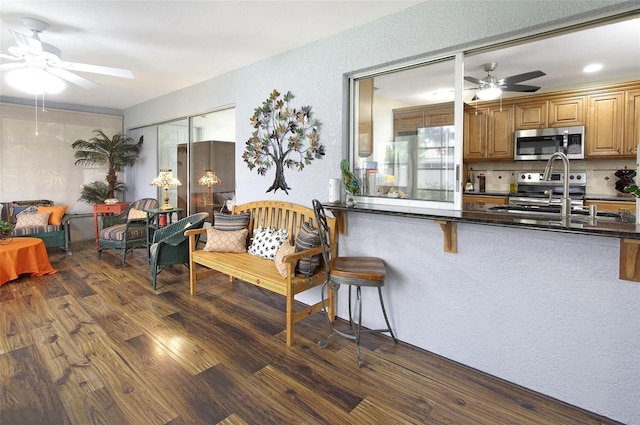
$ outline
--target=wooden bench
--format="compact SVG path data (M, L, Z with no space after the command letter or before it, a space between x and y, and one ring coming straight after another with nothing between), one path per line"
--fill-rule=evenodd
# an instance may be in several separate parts
M284 261L287 265L288 274L285 279L277 270L274 262L248 253L230 253L210 252L197 249L195 235L206 232L205 228L185 231L185 235L189 236L190 264L190 295L196 295L196 281L218 272L229 275L231 282L236 278L276 293L286 296L286 344L292 346L294 339L294 324L312 314L319 311L326 305L329 317L333 320L335 306L332 291L328 291L327 298L297 311L294 308L295 295L325 283L326 274L323 261L314 273L308 278L300 274L295 274L295 265L299 259L321 254L321 247L300 251L284 257ZM277 201L256 201L232 207L232 215L250 211L249 238L257 227L265 228L286 229L293 244L303 221L311 224L317 228L313 209L292 203ZM335 218L328 218L332 241L337 241ZM337 250L337 243L333 242L334 250Z

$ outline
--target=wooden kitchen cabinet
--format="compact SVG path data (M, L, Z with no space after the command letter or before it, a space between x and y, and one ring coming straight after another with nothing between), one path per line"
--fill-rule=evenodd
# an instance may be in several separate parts
M475 204L476 208L481 210L491 208L492 206L503 205L508 205L508 196L483 195L469 194L465 193L462 200L463 204Z
M412 134L417 134L417 129L425 126L424 113L422 109L418 110L400 111L394 110L394 136Z
M637 154L637 148L640 143L640 89L636 90L630 90L626 92L625 117L626 124L623 145L625 154L636 156Z
M448 103L444 104L412 107L393 110L394 122L394 136L411 134L415 134L419 128L448 126L454 124L454 112L453 103Z
M373 82L373 78L361 79L358 84L358 103L359 107L358 116L358 157L369 157L373 152L373 95L374 89Z
M565 127L585 125L586 124L585 101L585 96L577 96L575 97L570 97L554 99L549 100L548 109L548 117L549 127Z
M570 97L560 97L530 102L519 103L515 105L515 130L563 127L585 125L586 121L585 104L585 96L572 96Z
M520 130L544 128L548 127L547 121L548 101L544 100L540 101L526 102L519 103L515 105L515 130Z
M464 161L493 160L513 160L513 105L505 106L491 106L479 108L468 108L464 113L464 132L463 136L464 142Z
M584 203L585 207L592 205L596 205L599 212L605 211L612 212L630 212L635 214L635 200L625 201L617 201L595 200L585 200Z
M501 107L489 107L487 146L488 144L487 158L491 160L506 159L513 160L514 154L513 123L513 106L503 106Z
M425 127L438 127L443 126L454 125L454 113L453 104L449 107L432 109L425 110L424 119Z
M463 136L463 141L464 149L463 153L464 161L481 160L486 159L486 154L488 115L488 108L477 108L473 107L464 111Z
M611 157L634 156L630 153L624 152L624 106L625 92L621 91L590 95L587 99L588 113L585 149L586 158L601 158Z

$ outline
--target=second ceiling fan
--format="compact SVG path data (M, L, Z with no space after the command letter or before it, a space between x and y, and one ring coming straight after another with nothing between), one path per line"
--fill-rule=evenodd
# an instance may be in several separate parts
M523 73L500 79L490 75L497 67L498 63L492 62L483 64L482 68L488 75L480 79L469 76L464 77L465 80L478 85L478 91L473 100L479 99L482 100L491 100L499 97L502 91L519 92L535 92L542 87L537 86L521 84L518 83L547 75L539 70Z

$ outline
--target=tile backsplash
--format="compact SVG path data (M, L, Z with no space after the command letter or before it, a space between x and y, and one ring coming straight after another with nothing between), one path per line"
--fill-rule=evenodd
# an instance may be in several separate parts
M587 195L596 195L630 197L614 189L617 178L614 174L619 169L638 169L635 159L609 160L574 160L570 162L570 172L587 172ZM474 178L474 185L476 192L479 185L478 175L482 173L486 176L486 192L495 193L508 193L511 174L515 172L543 172L547 161L513 161L511 162L480 162L466 163L467 171L472 170ZM562 165L558 160L554 166L554 171L562 172ZM640 184L640 176L635 180Z

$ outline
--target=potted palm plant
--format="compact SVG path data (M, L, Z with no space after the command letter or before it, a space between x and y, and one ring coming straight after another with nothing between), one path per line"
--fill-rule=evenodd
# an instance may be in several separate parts
M88 141L82 140L76 140L71 147L76 150L74 156L76 160L74 165L94 165L107 166L106 185L100 181L93 182L83 186L79 200L91 203L99 203L110 198L114 198L116 192L122 192L126 189L125 185L117 180L117 173L122 171L125 166L131 166L138 160L143 142L142 135L137 142L132 138L128 137L122 133L118 133L109 138L101 129L95 129L95 136Z

